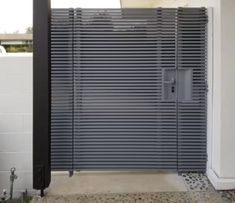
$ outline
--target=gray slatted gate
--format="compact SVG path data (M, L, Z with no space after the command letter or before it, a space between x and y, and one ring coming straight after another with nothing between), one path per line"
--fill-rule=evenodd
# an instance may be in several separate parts
M179 92L178 97L178 170L182 172L185 171L206 171L207 151L206 152L207 147L206 130L207 122L206 118L207 112L207 100L206 62L207 48L206 50L207 26L206 27L207 18L206 9L201 8L197 9L193 8L188 8L186 9L182 8L178 10L178 21L177 34L178 38L177 47L177 57L178 79L178 88Z
M157 169L185 171L205 171L206 164L206 26L207 17L205 8L193 8L165 9L53 9L51 24L51 85L52 89L51 146L52 170L80 170L141 169Z

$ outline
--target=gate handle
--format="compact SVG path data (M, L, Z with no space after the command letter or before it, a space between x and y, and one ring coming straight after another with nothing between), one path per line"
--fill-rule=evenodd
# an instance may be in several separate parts
M168 84L172 84L172 85L176 83L176 81L174 77L172 77L170 81L164 81L164 83Z

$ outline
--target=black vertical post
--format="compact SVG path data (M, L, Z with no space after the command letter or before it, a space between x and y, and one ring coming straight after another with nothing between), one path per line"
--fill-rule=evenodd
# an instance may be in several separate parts
M41 195L43 195L43 190L49 186L51 178L50 157L50 11L51 9L50 0L33 0L33 188L36 189L41 190Z

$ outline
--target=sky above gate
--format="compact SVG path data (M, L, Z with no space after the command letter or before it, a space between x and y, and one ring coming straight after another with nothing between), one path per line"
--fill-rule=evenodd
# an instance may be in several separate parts
M13 33L18 31L20 33L25 33L27 27L31 27L32 25L32 13L33 15L32 7L33 3L32 5L33 0L0 0L0 6L1 10L0 15L0 33ZM94 8L120 8L120 0L51 0L52 7L55 8L71 7Z

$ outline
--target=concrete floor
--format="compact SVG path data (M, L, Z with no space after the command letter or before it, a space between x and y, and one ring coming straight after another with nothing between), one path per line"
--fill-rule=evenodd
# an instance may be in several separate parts
M127 172L78 172L80 173L75 173L72 177L68 178L68 173L53 173L51 183L49 188L47 191L48 195L69 195L106 193L104 194L115 193L135 193L142 192L140 193L149 192L179 192L188 191L181 176L175 173L165 173Z
M202 174L192 173L183 174L179 176L175 173L171 173L121 172L109 172L83 172L75 173L73 177L69 178L67 173L52 173L52 180L49 188L46 192L46 196L42 198L35 196L31 203L235 203L235 191L216 191L210 183L206 176Z

